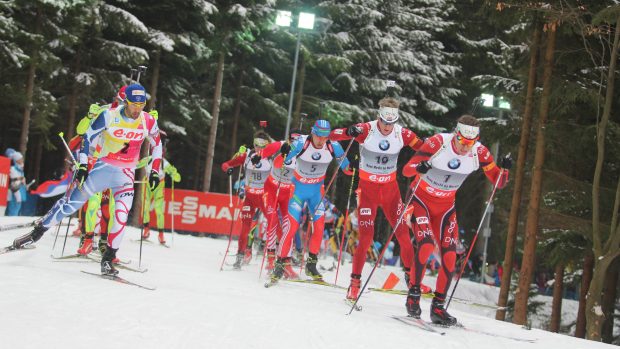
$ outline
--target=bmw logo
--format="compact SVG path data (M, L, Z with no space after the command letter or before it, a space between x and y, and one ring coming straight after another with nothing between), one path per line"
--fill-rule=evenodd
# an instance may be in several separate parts
M321 154L317 152L316 152L312 154L311 157L313 160L317 161L321 159Z
M292 159L288 159L290 160L287 160L283 163L286 165L290 165L292 163Z
M449 161L448 166L451 169L455 169L459 168L461 164L460 160L455 158Z
M390 147L390 145L389 141L385 140L381 140L379 144L379 148L384 151L388 150Z
M254 165L255 168L261 168L262 166L262 162L257 163L259 164Z

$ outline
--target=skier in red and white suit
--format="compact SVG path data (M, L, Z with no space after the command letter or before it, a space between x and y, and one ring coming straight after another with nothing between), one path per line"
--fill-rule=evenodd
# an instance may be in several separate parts
M399 103L395 98L387 97L379 101L379 113L375 121L353 125L348 128L335 129L329 137L333 140L344 140L354 138L360 144L359 183L359 203L358 207L359 229L359 244L354 253L350 287L347 293L347 299L357 299L360 288L361 275L366 259L366 254L373 241L374 231L374 223L378 207L381 207L391 226L394 227L403 210L403 205L397 181L397 167L398 155L403 147L408 146L416 150L424 143L414 132L396 124L399 118L398 110ZM399 242L401 249L401 257L404 267L406 279L413 260L413 250L408 227L404 222L398 225L395 235Z
M470 174L481 168L490 181L502 189L507 183L512 160L507 156L500 160L501 170L495 163L492 155L486 147L478 142L480 125L477 119L469 114L459 117L455 132L437 134L427 139L422 146L406 165L403 170L403 175L410 177L415 176L411 184L415 191L412 201L413 211L411 222L413 232L418 244L418 248L411 271L411 285L407 298L406 307L410 316L419 318L421 313L419 302L420 298L420 286L428 259L437 245L441 253L441 264L431 308L431 321L445 325L455 325L457 320L444 309L445 299L455 267L456 257L456 247L459 240L455 206L456 192Z
M292 193L293 186L292 179L296 165L296 157L285 162L285 155L279 155L272 160L271 172L264 185L264 190L263 203L265 210L265 215L267 222L267 259L268 263L266 269L269 271L273 269L276 255L276 243L280 240L282 233L282 228L279 219L278 210L283 220L288 214L288 206ZM259 152L258 156L265 158L269 158L278 153L284 141L272 142ZM290 138L291 142L301 135L296 131L291 131Z
M230 160L221 164L221 169L230 176L234 168L242 165L245 170L245 197L243 201L241 212L242 225L238 242L238 251L233 268L239 269L244 258L244 254L248 254L251 259L251 249L246 250L247 246L248 234L251 227L253 217L257 209L266 215L263 203L264 185L271 170L271 164L268 158L262 158L258 155L262 149L266 147L269 142L269 137L264 131L259 131L255 134L253 144L255 149L249 149L243 153L237 154Z

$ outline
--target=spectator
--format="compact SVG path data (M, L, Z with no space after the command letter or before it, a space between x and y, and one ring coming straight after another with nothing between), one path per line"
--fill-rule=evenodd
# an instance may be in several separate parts
M22 153L10 149L5 152L10 158L12 162L9 176L10 182L7 201L8 200L6 215L9 216L17 216L20 214L22 203L26 198L26 181L24 175L24 159Z

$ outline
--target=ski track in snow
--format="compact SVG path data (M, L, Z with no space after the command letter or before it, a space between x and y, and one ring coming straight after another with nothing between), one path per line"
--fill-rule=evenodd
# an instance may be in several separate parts
M166 237L171 248L164 248L155 244L143 244L142 268L148 268L149 272L141 274L120 269L120 276L130 281L158 289L153 291L89 276L79 271L99 272L99 264L54 261L51 257L55 229L50 229L38 243L36 249L0 255L0 309L0 336L3 348L273 348L373 348L396 347L495 349L502 348L583 348L594 349L612 346L539 330L526 330L514 324L494 320L495 310L452 302L449 311L467 327L524 339L537 339L537 343L526 343L467 331L447 329L444 337L395 321L392 315L406 315L403 296L374 292L365 293L358 303L363 309L346 316L350 308L343 301L347 291L319 285L282 282L268 289L263 286L267 278L258 279L260 262L247 266L241 271L218 271L228 240L176 235ZM455 296L489 304L496 301L495 288L462 280ZM122 259L131 260L134 268L138 263L139 246L129 240L139 238L139 229L129 227L118 255ZM402 278L402 273L395 267L377 268L369 287L380 287L391 270ZM15 237L29 230L20 229L0 232L0 246L9 245ZM347 287L352 265L348 261L340 270L338 284ZM0 217L0 225L33 220L28 217ZM75 253L79 239L69 237L64 255ZM427 320L431 300L422 298L422 318ZM66 227L62 227L54 254L59 256ZM335 272L323 271L326 282L334 282ZM366 264L362 280L366 280L373 266ZM331 266L332 258L319 259L319 265ZM434 277L425 277L425 284L434 285ZM235 240L231 245L232 254L236 248ZM396 288L405 288L402 280Z

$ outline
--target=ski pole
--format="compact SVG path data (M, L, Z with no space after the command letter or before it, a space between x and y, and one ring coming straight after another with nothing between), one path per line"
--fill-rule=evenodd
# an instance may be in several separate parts
M172 180L171 189L171 203L172 207L171 218L171 230L172 244L174 247L174 232L175 234L174 227L175 214L174 207L174 180ZM232 199L231 202L232 204Z
M73 215L71 215L70 217L69 215L69 219L68 223L64 240L63 245L63 247L61 253L61 257L64 256L64 252L68 236L69 228L70 228L70 224L73 217ZM60 228L60 225L59 226Z
M139 269L141 266L141 259L142 255L143 243L144 221L146 202L146 191L151 189L150 188L147 184L143 186L142 205L141 224L140 237L139 258ZM146 177L145 180L146 182Z
M447 310L450 304L450 302L453 296L461 278L463 272L468 261L478 236L483 223L492 201L497 189L500 180L505 170L502 168L498 177L495 183L491 194L488 200L480 222L473 239L470 246L469 250L463 263L460 271L458 275L458 278L453 288L445 308Z
M79 167L79 163L76 160L74 156L64 138L64 132L59 132L59 134L58 134L61 139L64 146L70 156L72 160L74 165L75 165L76 169Z
M415 195L415 193L422 179L418 177L418 181L415 186L415 187L412 191L406 203L403 207L403 209L397 221L380 254L367 279L359 293L348 314L349 316L355 308L360 298L367 286L378 265L380 260L382 259L387 247L394 236L399 226L402 222L406 211L406 207L408 207L411 201Z
M342 233L338 258L338 262L336 270L334 285L336 285L338 280L339 270L343 250L344 240L345 234L346 236L347 228L346 223L349 216L350 202L351 195L353 191L354 182L355 174L357 169L354 167L350 188L347 199L347 205L341 235Z
M222 261L220 267L220 271L224 270L223 269L223 266L228 255L230 246L232 240L233 226L234 228L235 218L235 211L232 206L232 204L230 204L231 209L232 213L231 223L229 231L229 235L227 247ZM236 193L237 195L237 206L239 206L239 203L240 199L238 195L241 187L240 178L241 178L241 174L243 171L243 167L245 166L241 166L238 177L237 183L239 183L239 186ZM229 178L232 182L232 178L230 175ZM231 195L232 195L232 190L230 191ZM229 201L232 203L232 200ZM231 187L232 188L232 184Z

